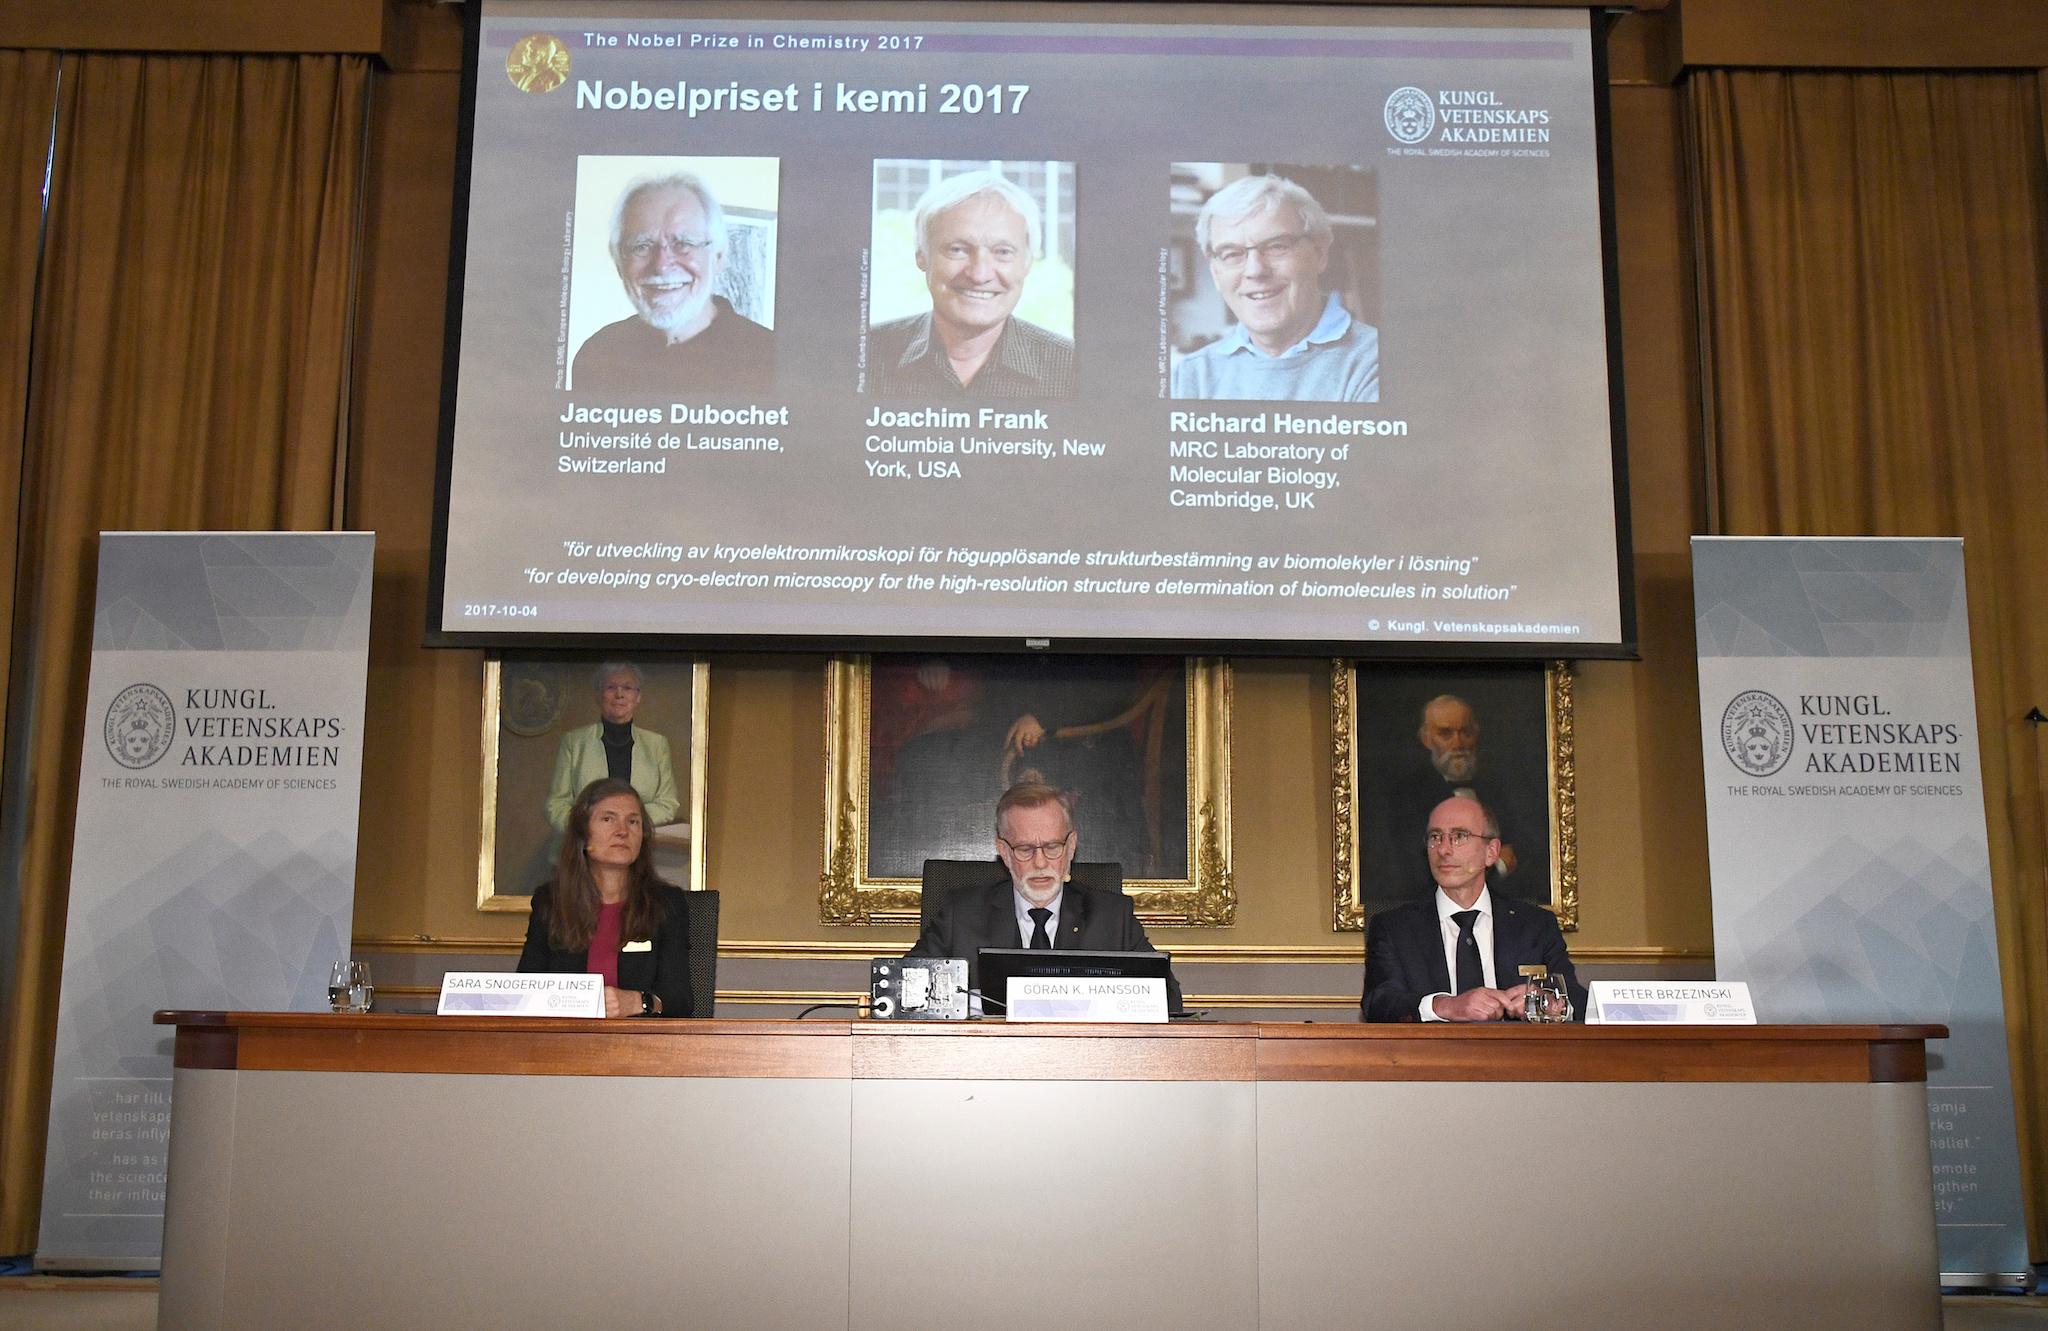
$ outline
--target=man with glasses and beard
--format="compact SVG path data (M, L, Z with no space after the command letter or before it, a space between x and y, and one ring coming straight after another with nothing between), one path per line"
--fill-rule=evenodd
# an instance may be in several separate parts
M1325 293L1320 282L1329 262L1332 228L1325 210L1305 188L1281 176L1260 175L1241 178L1213 194L1200 209L1195 226L1195 242L1208 261L1211 278L1236 322L1222 337L1184 357L1172 370L1172 397L1179 399L1378 402L1379 398L1378 332L1346 311L1336 292Z
M760 392L772 387L774 376L774 333L739 314L725 297L713 293L730 255L726 215L710 190L694 175L678 172L634 182L620 198L611 229L610 252L635 314L596 331L577 352L572 369L572 387L579 392Z
M908 957L960 957L968 960L970 989L979 989L978 955L981 948L1019 948L1119 952L1155 952L1137 919L1130 899L1122 893L1081 887L1069 881L1079 839L1065 795L1049 786L1028 783L1013 786L997 800L995 822L995 848L1002 867L991 865L990 881L954 889L932 908ZM1170 971L1167 982L1169 1011L1183 1011L1181 989Z
M1428 896L1376 914L1368 921L1362 1011L1367 1022L1471 1022L1520 1019L1527 985L1520 979L1520 966L1539 964L1565 980L1575 1019L1583 1020L1587 1002L1554 916L1541 906L1492 894L1485 876L1499 854L1500 842L1491 814L1475 799L1454 796L1432 810L1420 840L1426 845L1435 890Z

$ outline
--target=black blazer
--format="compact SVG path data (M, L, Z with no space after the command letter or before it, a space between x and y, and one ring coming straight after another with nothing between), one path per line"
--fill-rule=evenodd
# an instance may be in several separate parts
M987 884L961 887L948 892L925 917L919 937L906 957L959 957L967 960L970 988L978 988L978 952L983 947L1014 948L1022 945L1015 909L1014 889L1006 869L998 863L989 867L1001 880ZM1122 893L1085 888L1070 882L1063 888L1055 949L1120 952L1155 951L1135 916L1130 898ZM1167 983L1169 1012L1183 1011L1181 989L1170 968Z
M621 949L618 958L618 988L658 994L664 1016L688 1016L693 1009L688 960L688 914L683 891L663 882L654 888L664 915L645 951ZM588 951L554 949L548 940L551 884L535 889L526 938L517 968L522 973L588 973Z
M1378 913L1368 922L1362 1011L1368 1022L1417 1022L1420 1001L1429 994L1456 992L1446 962L1434 890L1428 896ZM1494 972L1498 987L1509 988L1519 982L1518 967L1538 963L1565 977L1576 1021L1583 1021L1588 1000L1567 952L1555 917L1541 906L1492 893Z

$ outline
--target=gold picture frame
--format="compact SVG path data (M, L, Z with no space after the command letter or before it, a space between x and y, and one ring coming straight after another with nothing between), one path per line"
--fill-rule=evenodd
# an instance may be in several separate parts
M1361 765L1385 763L1383 745L1360 739L1362 724L1373 737L1420 727L1422 708L1440 695L1459 691L1487 696L1476 703L1483 735L1486 707L1492 703L1529 760L1507 764L1522 776L1524 805L1535 801L1534 786L1542 787L1542 830L1549 861L1546 893L1514 892L1554 911L1563 930L1576 930L1579 916L1573 675L1571 662L1495 666L1443 663L1363 663L1338 658L1332 662L1330 722L1333 805L1333 932L1362 932L1367 915L1398 900L1384 890L1383 858L1371 838L1390 837L1379 769L1362 777ZM1415 823L1416 870L1421 873L1420 834L1425 815L1404 819ZM1360 701L1361 671L1373 681L1372 697ZM1412 745L1429 760L1418 728ZM1541 724L1540 749L1532 732L1515 737L1514 730L1533 731ZM1518 772L1528 765L1541 770Z
M532 888L545 880L547 856L540 844L552 834L542 814L537 826L528 814L544 804L552 758L567 722L582 724L597 716L589 695L592 672L613 656L564 652L488 653L481 710L482 747L477 902L479 912L529 912ZM678 783L687 771L688 791L680 792L685 819L657 828L657 869L689 889L704 888L709 665L703 658L648 655L630 657L646 678L648 728L667 736ZM688 698L687 717L677 718L676 695ZM678 738L687 734L688 754L675 753Z
M1236 901L1231 861L1230 723L1231 673L1227 662L1218 658L1183 658L1186 748L1183 805L1172 825L1185 828L1185 876L1127 876L1125 886L1140 919L1145 924L1225 928L1234 924ZM920 908L920 879L912 873L870 873L869 852L875 803L870 759L875 667L867 655L831 658L826 667L825 730L826 734L825 865L820 880L820 918L825 924L888 925L917 922ZM1090 858L1088 822L1083 816L1081 858Z

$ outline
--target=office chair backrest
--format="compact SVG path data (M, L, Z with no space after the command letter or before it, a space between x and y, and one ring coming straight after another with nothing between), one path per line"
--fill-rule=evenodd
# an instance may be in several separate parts
M715 890L685 891L688 935L688 969L693 1001L690 1017L711 1017L714 1013L718 948L719 893Z

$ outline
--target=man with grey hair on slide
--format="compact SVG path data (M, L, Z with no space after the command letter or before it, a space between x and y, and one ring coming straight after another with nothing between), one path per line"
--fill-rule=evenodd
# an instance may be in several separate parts
M1346 311L1337 293L1322 291L1321 279L1328 262L1333 230L1324 209L1306 189L1283 176L1259 175L1242 177L1209 197L1196 220L1196 244L1208 261L1212 281L1237 322L1221 337L1182 358L1172 372L1172 396L1177 399L1377 402L1379 398L1378 332Z
M638 179L621 194L611 228L610 253L635 314L597 330L576 353L572 369L572 387L579 392L760 392L773 387L775 334L737 312L725 297L713 293L729 257L729 232L724 211L709 188L695 175L680 171Z
M869 349L870 391L879 395L996 398L1067 397L1074 392L1074 344L1067 338L1014 316L1039 247L1042 224L1038 205L1025 191L996 171L982 170L951 177L929 188L915 206L916 265L923 272L932 303L929 312L881 324L872 330Z

